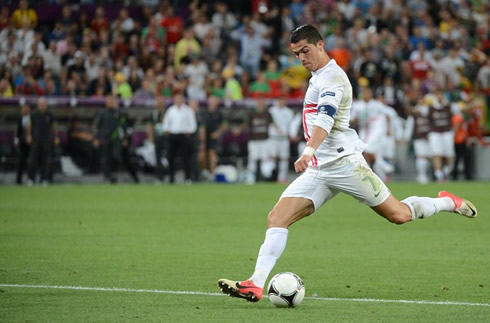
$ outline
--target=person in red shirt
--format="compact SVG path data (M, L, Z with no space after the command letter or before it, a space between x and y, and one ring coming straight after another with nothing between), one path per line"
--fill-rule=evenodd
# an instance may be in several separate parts
M0 12L0 30L1 30L7 26L10 22L9 12L9 8L5 6L5 7L2 8Z
M178 16L176 16L173 7L168 7L165 15L162 19L160 25L166 30L167 38L167 44L171 45L175 45L182 36L183 28L184 30L184 25L182 19Z
M129 48L128 47L124 34L120 33L115 41L112 46L113 50L113 60L123 59L124 61L128 55Z
M90 27L97 35L98 36L101 30L109 30L109 22L105 16L105 13L104 8L99 6L96 10L95 15L90 24Z
M468 133L471 138L473 142L477 142L484 147L488 146L488 143L484 140L483 136L484 136L487 130L482 126L482 119L484 115L485 104L482 98L477 98L472 102L472 106L468 112Z
M44 91L38 84L35 78L33 77L31 68L26 66L25 66L23 70L24 74L22 82L16 87L16 91L15 91L17 95L37 95L39 96L44 95Z
M427 74L432 68L431 61L429 56L422 42L418 42L418 50L413 53L410 58L410 65L413 77L422 81L427 78Z

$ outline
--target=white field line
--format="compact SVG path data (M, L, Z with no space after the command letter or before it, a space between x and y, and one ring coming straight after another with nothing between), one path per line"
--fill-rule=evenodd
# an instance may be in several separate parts
M172 295L186 295L209 296L228 296L221 293L202 292L192 291L176 291L166 290L144 289L116 288L95 287L73 286L41 285L9 284L0 284L0 287L42 289L52 289L71 290L92 291L117 292L140 293L171 294ZM443 301L410 300L397 300L383 299L361 298L342 298L320 297L305 297L305 299L324 301L362 302L375 303L397 303L406 304L429 305L467 306L482 307L490 307L490 303L477 303L465 302Z

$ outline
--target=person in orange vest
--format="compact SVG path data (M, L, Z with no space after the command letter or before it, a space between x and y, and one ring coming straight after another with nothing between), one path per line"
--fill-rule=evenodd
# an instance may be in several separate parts
M453 180L458 180L459 170L459 164L461 160L463 160L464 168L464 172L466 180L472 180L471 156L471 152L468 146L468 140L469 136L468 129L468 125L462 113L457 113L452 116L452 120L451 118L454 134L454 140L455 158L452 172L452 176Z

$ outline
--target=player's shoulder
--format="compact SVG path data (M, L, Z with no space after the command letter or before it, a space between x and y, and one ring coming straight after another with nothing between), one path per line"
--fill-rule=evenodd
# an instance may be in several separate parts
M334 61L336 60L331 59L327 65L318 73L318 79L324 80L327 79L331 81L335 80L340 83L345 83L348 79L347 75L346 74L342 68Z

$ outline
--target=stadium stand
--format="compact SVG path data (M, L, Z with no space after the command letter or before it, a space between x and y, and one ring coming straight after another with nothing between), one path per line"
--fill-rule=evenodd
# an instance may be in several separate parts
M203 111L210 94L220 98L220 108L225 120L219 152L222 162L236 161L234 157L246 158L246 149L230 149L229 141L247 142L246 113L254 104L253 98L266 97L269 106L281 95L288 97L288 106L298 111L310 75L289 52L288 35L292 29L305 23L315 24L324 35L327 52L345 69L357 94L362 86L370 86L404 121L411 112L418 99L440 88L449 101L459 104L471 136L484 145L483 136L488 135L487 109L490 103L490 64L489 19L490 5L487 1L469 0L408 1L392 0L317 0L189 1L181 0L85 1L53 0L40 2L23 0L18 1L2 1L0 8L0 171L5 172L15 170L18 158L15 132L22 104L27 103L34 107L38 96L46 96L59 125L61 144L58 150L58 161L70 151L68 134L74 118L84 132L91 133L95 116L104 105L104 96L111 95L119 97L120 106L126 111L131 121L131 145L133 150L142 146L146 138L146 126L158 97L165 97L166 106L172 105L172 95L183 92L189 100L198 100Z

